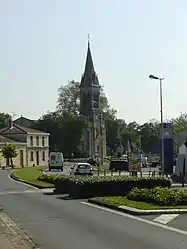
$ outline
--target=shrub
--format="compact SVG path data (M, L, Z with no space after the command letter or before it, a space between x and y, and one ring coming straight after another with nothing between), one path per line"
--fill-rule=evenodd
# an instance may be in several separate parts
M157 177L159 178L141 178L137 177L117 176L108 176L106 177L80 177L76 178L74 177L69 179L69 192L70 196L75 197L80 197L85 198L85 197L108 196L117 196L122 195L120 196L126 195L129 191L135 187L142 188L153 188L157 186L168 187L172 186L171 185L170 181L168 179L161 177L163 178Z
M43 181L49 183L51 183L55 185L55 188L56 192L65 193L63 194L69 193L69 189L70 181L71 177L67 175L49 175L43 174L43 175L38 177L38 180Z
M144 189L146 188L140 189L136 188L132 189L128 194L127 192L127 198L131 200L138 201L142 201L151 203L164 206L170 206L183 205L187 205L187 190L169 188L155 187L157 188L149 189Z

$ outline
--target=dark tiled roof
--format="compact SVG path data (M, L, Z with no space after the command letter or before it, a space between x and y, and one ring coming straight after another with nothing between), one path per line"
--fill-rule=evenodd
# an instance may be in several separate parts
M9 128L1 128L0 130L0 134L1 134Z
M45 132L38 130L34 129L21 126L13 124L15 125L13 126L25 132L26 134L27 132L34 133L45 133Z
M19 125L24 127L28 127L28 128L32 127L32 126L36 121L37 120L32 120L22 116L18 118L19 119L14 120L14 124Z
M0 134L19 134L34 133L45 133L45 132L34 129L21 126L14 124L13 125L13 126L9 128L4 128L6 129L2 130L2 133L0 130Z
M1 135L0 136L0 143L7 143L16 142L16 141L5 137Z

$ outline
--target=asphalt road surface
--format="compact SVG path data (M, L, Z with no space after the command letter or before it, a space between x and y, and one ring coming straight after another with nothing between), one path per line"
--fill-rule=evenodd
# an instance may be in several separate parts
M168 223L164 225L158 222L154 222L155 217L136 217L113 211L88 204L85 200L66 200L64 196L56 195L52 195L49 189L49 193L40 191L17 182L12 181L8 177L10 170L0 171L0 203L4 208L5 212L25 231L28 233L41 249L118 249L187 249L187 215L179 216L172 220L173 224ZM179 226L182 222L182 227Z
M47 168L44 172L50 175L57 174L64 174L69 175L71 166L64 166L63 171L59 170L54 170L48 171L48 170ZM142 172L143 176L149 175L150 168L142 168ZM159 171L159 170L158 166L157 168L151 168L152 173L154 171L155 171L157 175ZM121 175L129 175L129 172L125 171L123 171L122 170ZM111 172L106 170L106 175L111 175ZM113 172L113 175L119 175L119 172ZM104 172L99 172L99 175L104 175ZM96 172L95 170L94 175L98 175L97 170ZM139 174L140 176L140 173Z

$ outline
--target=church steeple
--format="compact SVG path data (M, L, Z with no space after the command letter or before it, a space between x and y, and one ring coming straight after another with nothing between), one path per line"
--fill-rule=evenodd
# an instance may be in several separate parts
M86 59L85 68L81 81L80 87L87 86L99 86L99 83L98 78L95 71L93 61L90 47L90 43L89 36L88 37L88 46Z

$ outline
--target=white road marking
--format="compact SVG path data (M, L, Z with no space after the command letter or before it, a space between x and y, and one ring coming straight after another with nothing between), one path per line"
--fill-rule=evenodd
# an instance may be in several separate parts
M22 190L18 191L20 190L16 191L4 191L0 192L0 197L1 195L14 194L22 194L37 193L53 193L53 189L38 189L34 190Z
M175 218L179 216L179 214L163 214L159 216L152 221L158 222L164 224L166 224Z
M130 214L125 213L118 211L103 207L99 206L96 205L91 203L86 202L82 202L80 203L94 208L95 208L109 212L125 217L133 219L147 224L162 228L168 230L172 232L175 232L180 234L185 235L187 236L187 231L171 227L167 225L161 224L153 221L147 220L137 216L134 216Z

